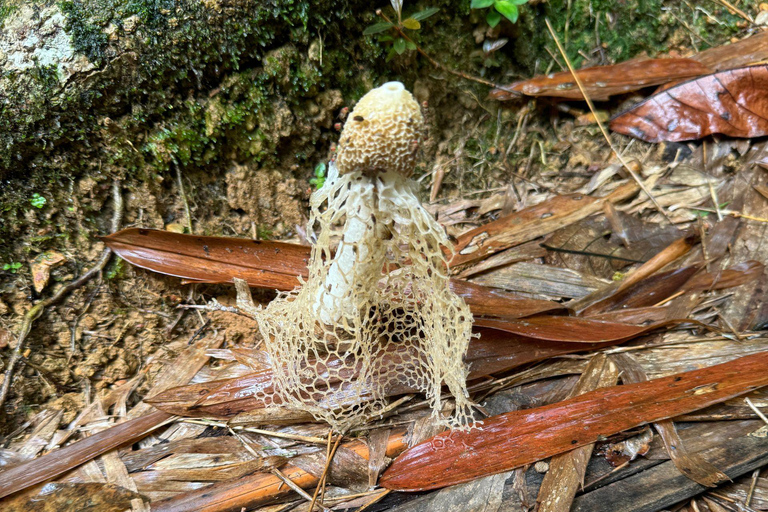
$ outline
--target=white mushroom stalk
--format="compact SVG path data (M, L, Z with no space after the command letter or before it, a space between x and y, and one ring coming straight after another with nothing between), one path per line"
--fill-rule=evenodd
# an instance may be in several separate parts
M280 296L265 308L254 313L273 365L276 386L282 401L328 422L338 430L344 430L386 407L387 390L404 386L422 390L428 396L436 418L453 426L467 426L470 421L464 355L471 337L472 317L464 301L450 290L446 255L451 248L444 230L421 205L411 177L424 121L418 104L400 82L390 82L364 95L350 115L341 136L338 153L323 187L312 195L309 228L315 234L307 280L299 290ZM442 418L441 385L447 385L455 401L455 412L451 418Z

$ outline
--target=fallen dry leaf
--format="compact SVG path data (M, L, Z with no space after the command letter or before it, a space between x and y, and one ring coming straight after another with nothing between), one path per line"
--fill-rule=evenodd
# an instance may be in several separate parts
M250 286L276 289L282 291L292 290L299 285L298 276L307 277L307 265L311 247L275 241L255 241L250 239L188 235L150 229L129 228L102 238L109 247L125 260L138 267L195 282L222 283L231 283L235 277L246 280ZM506 292L465 281L452 279L450 283L452 290L464 299L476 316L486 315L504 318L516 318L564 309L562 305L548 301L522 298Z
M537 498L539 505L539 512L568 512L579 486L583 487L585 473L588 461L591 457L594 445L589 444L551 458L548 470L543 479ZM605 354L598 353L591 359L569 397L576 396L592 390L615 385L618 380L618 370Z
M468 431L448 431L407 450L396 459L380 480L382 487L403 491L420 491L444 487L519 467L596 441L602 436L611 435L648 422L669 418L708 406L768 385L768 352L762 352L719 365L640 383L599 389L552 405L498 415L478 423L477 427Z
M274 394L271 370L262 370L234 378L217 380L172 388L149 398L145 401L166 412L183 416L229 418L241 413L264 409L269 406L261 396ZM470 369L469 380L475 379L556 356L613 345L615 342L599 343L572 343L538 340L516 336L496 329L476 328L479 337L471 341L465 360ZM411 383L403 382L386 390L387 395L405 394L416 390ZM635 331L645 332L648 328L628 326ZM392 358L384 358L384 364L394 364Z
M67 261L64 255L55 251L47 251L38 255L30 264L31 271L33 279L33 285L36 292L39 293L43 290L49 281L51 269Z
M636 193L637 187L632 183L620 187L606 197L595 198L581 194L554 197L541 203L511 214L464 233L459 236L454 248L455 253L450 262L452 269L468 263L483 259L490 255L550 233L602 210L603 202L618 202L627 199Z
M710 68L698 61L686 58L662 58L658 59L635 59L613 65L599 66L577 70L586 92L592 100L603 101L614 95L626 93L676 80L700 76L712 72ZM495 89L489 94L494 100L503 101L524 95L531 96L547 96L582 100L583 96L569 70L552 74L539 76L531 79L514 83L504 89Z
M611 130L649 142L696 140L717 133L733 137L759 137L768 134L768 67L764 64L719 72L691 80L653 95L639 104L613 118L610 124Z
M615 342L632 338L659 327L657 324L642 326L604 321L586 318L543 315L520 320L475 319L475 326L486 327L538 340L574 343L596 343Z

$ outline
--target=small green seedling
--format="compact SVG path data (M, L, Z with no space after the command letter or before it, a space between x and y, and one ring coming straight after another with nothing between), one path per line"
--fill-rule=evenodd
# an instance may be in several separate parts
M14 262L10 263L7 263L2 266L2 270L4 271L8 271L13 274L16 274L18 270L22 268L22 263L20 262Z
M324 185L326 177L326 164L321 162L315 167L314 172L314 177L309 180L309 183L317 189L320 189Z
M471 0L471 9L482 9L494 6L488 12L486 16L486 21L492 28L498 25L503 15L506 18L512 23L516 23L519 16L519 6L526 4L529 0Z
M397 22L391 22L387 21L373 24L367 27L363 32L364 35L372 35L390 32L390 33L378 37L380 42L392 42L392 48L388 51L387 60L391 59L395 54L401 55L407 50L416 50L418 46L412 41L404 38L401 34L407 34L411 31L418 31L421 27L421 21L437 13L439 9L434 7L425 9L415 13L404 19L402 14L403 0L390 0L393 8L397 16Z
M46 198L37 193L34 193L30 199L30 202L33 207L40 209L44 207L47 202Z

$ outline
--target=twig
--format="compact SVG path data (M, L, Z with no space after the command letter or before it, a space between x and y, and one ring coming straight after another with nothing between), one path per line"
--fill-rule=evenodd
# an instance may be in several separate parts
M726 0L713 0L717 3L721 4L733 14L735 14L741 17L750 23L754 25L754 20L751 16L735 6Z
M69 293L83 285L103 270L111 256L111 249L105 248L94 266L87 272L80 277L59 289L54 295L41 301L31 308L24 317L15 347L8 361L3 380L0 386L0 406L6 401L9 392L15 368L22 359L22 353L25 347L25 343L35 321L42 316L46 308L57 304L65 298ZM112 232L119 231L123 210L123 199L121 193L121 181L115 180L112 189L114 210L111 225Z
M271 473L284 482L287 486L293 490L306 500L312 502L312 506L309 510L311 511L314 506L314 500L305 490L300 487L278 469L276 468L271 468ZM330 510L326 508L321 505L321 509L326 512L330 512Z
M594 104L585 90L582 82L575 70L552 26L548 18L545 19L546 24L559 50L567 65L569 70L573 76L578 87L599 127L599 128L614 154L623 166L637 183L642 190L649 198L653 203L657 209L670 224L671 221L664 210L639 177L615 148L602 122L597 114Z
M303 442L313 444L326 444L327 440L318 437L306 436L295 434L284 433L250 427L234 427L235 430L241 430L246 432L255 433L266 436L279 438Z
M760 419L768 425L768 417L765 416L754 404L749 398L744 398L745 402L756 414Z
M193 234L192 224L192 220L189 206L183 183L183 180L180 167L177 165L175 166L177 182L179 189L180 196L184 205L187 228L189 233Z
M761 469L762 468L758 468L754 470L752 475L751 482L744 504L748 507L750 506L758 480Z
M356 511L358 512L362 512L381 500L382 499L390 493L391 491L390 489L386 489L385 491L381 493L372 500Z
M724 215L728 215L737 218L742 218L759 222L768 223L768 218L757 217L732 210L724 209L719 212ZM715 209L708 208L702 207L691 207L681 206L678 208L689 210L706 212L713 213L717 213Z
M429 55L414 41L406 34L403 31L400 26L391 21L382 11L381 9L377 9L376 14L392 25L397 31L401 37L415 45L417 51L431 63L435 67L461 78L479 83L491 87L503 90L518 95L517 91L512 91L505 87L481 78L469 75L465 73L451 69L437 61Z
M329 431L327 457L324 469L319 480L313 496L311 504L309 508L309 512L312 512L316 502L319 493L321 489L324 489L328 472L330 468L331 462L336 451L343 436L341 434L337 437L335 442L331 448L330 444L332 431ZM320 505L322 509L322 499Z

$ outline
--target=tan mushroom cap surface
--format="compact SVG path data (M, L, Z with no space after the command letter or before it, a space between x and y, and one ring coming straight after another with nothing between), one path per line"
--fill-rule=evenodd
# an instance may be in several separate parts
M336 160L336 165L341 175L359 171L369 175L392 170L407 177L413 173L419 142L423 131L424 121L419 105L410 92L399 82L388 82L363 96L348 117L340 138Z

